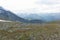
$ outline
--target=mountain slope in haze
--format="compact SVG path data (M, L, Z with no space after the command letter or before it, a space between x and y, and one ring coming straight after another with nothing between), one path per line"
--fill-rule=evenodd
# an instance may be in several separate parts
M0 19L7 20L16 21L27 22L28 22L28 21L20 17L19 17L13 13L9 11L7 11L1 7L0 8Z
M28 20L20 17L10 11L5 10L4 8L0 7L0 19L5 20L16 21L29 23L42 23L41 20Z
M52 20L53 17L52 16L47 14L48 15L44 14L39 14L35 13L37 14L28 14L30 15L21 14L20 18L21 17L29 20L39 20L48 21Z
M35 14L31 14L23 16L25 14L22 15L21 13L21 17L26 19L33 20L38 20L49 21L53 21L60 20L60 13L43 13L37 14L38 13Z

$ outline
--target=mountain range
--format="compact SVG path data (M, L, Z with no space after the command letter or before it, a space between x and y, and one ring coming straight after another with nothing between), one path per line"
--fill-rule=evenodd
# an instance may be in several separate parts
M14 13L10 11L3 9L5 8L0 7L0 20L3 19L1 20L6 20L15 21L28 23L42 23L44 21L36 19L32 20L25 19L21 17L20 17Z
M60 13L38 13L40 14L34 13L30 13L28 14L24 13L26 14L22 13L23 14L20 13L16 14L8 10L3 9L5 8L0 7L0 19L5 20L16 21L20 22L33 23L40 23L52 21L60 20Z
M6 20L17 21L25 22L28 21L24 19L20 17L19 17L10 11L8 11L4 9L1 7L0 8L0 19Z
M20 17L31 20L36 20L36 19L45 21L45 22L49 21L47 22L52 21L60 20L60 13L45 13L35 14L31 13L33 14L24 15L26 14L20 14L17 16L22 15Z

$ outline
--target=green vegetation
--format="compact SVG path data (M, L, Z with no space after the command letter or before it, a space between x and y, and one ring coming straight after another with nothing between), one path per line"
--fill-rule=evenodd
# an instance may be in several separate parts
M60 40L60 24L56 23L52 23L38 24L34 24L26 23L12 22L0 22L0 40Z

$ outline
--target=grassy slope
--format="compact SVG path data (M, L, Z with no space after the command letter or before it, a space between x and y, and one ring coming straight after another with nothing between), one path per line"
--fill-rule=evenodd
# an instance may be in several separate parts
M0 22L0 40L60 40L60 24L54 23L50 23L48 24L49 23L45 24L29 24L16 22L7 22L3 23L5 22Z

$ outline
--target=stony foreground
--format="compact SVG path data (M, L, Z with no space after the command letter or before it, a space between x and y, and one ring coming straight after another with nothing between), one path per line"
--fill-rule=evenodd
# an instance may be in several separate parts
M52 24L54 23L48 24L28 24L16 22L0 22L0 40L60 40L60 24Z

